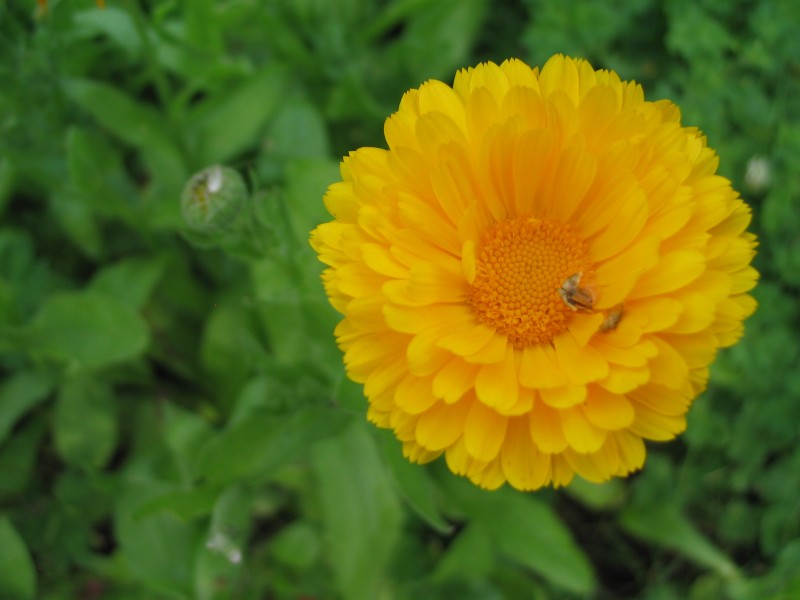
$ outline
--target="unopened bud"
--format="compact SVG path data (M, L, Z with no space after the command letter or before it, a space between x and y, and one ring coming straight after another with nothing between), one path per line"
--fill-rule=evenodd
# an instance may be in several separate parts
M248 197L248 193L244 180L236 170L220 165L213 165L193 175L183 190L181 203L184 220L192 230L205 233L222 232L233 226Z

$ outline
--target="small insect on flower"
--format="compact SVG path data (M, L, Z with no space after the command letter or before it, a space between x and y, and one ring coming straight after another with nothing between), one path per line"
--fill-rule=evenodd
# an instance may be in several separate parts
M600 332L606 332L615 329L621 320L624 312L624 307L621 302L613 307L607 312L605 317L598 330Z
M594 291L588 287L581 287L580 283L583 276L583 272L578 272L567 278L562 284L558 291L563 302L573 311L581 310L592 313L595 297Z

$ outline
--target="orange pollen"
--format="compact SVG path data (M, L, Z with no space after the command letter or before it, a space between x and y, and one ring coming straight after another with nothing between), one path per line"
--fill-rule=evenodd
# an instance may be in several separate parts
M550 220L541 220L531 217L519 217L497 223L484 233L476 254L475 277L468 294L468 300L479 321L506 335L515 348L520 349L528 346L550 342L554 336L565 329L574 312L559 292L567 279L580 272L580 286L591 290L592 268L585 243L570 227Z

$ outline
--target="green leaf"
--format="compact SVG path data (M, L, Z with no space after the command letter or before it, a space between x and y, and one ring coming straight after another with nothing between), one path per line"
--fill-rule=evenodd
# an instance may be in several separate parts
M0 449L0 498L19 494L25 490L37 466L37 456L42 438L46 430L46 422L42 419L33 419L27 422L6 441Z
M242 562L250 529L252 505L252 496L242 484L234 484L223 492L216 503L206 539L197 551L194 576L196 596L197 600L209 600L213 599L224 600L231 597Z
M712 544L674 504L660 503L652 503L645 506L628 508L620 516L620 525L635 536L658 545L678 552L698 564L711 569L727 579L738 579L740 575L736 566L730 558Z
M192 575L195 549L200 538L197 524L185 521L169 512L164 511L138 518L133 515L145 502L176 488L153 481L131 481L118 497L114 520L114 530L119 546L120 559L125 563L135 580L153 590L166 591L179 598L192 598Z
M33 600L36 595L36 579L35 568L27 549L24 540L20 537L7 517L0 516L0 576L0 597L9 600Z
M89 113L103 126L124 142L150 152L159 154L165 161L165 165L177 167L182 172L186 171L180 152L170 136L170 127L165 122L161 113L134 99L110 85L85 79L65 79L62 83L67 96Z
M303 158L329 158L330 152L328 134L325 122L318 109L311 103L302 99L293 102L284 104L278 113L268 129L269 151L268 157L280 160Z
M114 44L125 52L130 58L135 59L140 55L142 47L142 38L136 28L136 24L128 12L116 6L111 5L106 7L101 11L91 9L76 12L74 16L74 29L73 34L89 39L93 38L99 34L107 36Z
M342 411L325 407L299 408L288 416L259 413L254 413L247 419L236 424L206 446L201 462L203 474L213 483L221 483L266 476L273 470L297 458L314 442L337 433L351 421L351 416Z
M533 570L553 584L567 591L580 594L588 594L594 589L595 581L591 566L586 556L573 540L567 528L548 504L530 495L524 495L508 488L490 492L477 488L465 479L447 474L442 478L446 490L457 506L484 528L493 545L500 554Z
M53 389L53 380L47 373L33 370L19 371L0 384L0 445L4 441L8 433L17 421L26 413L46 398Z
M88 286L90 290L114 297L134 310L141 310L149 298L154 288L163 274L165 265L161 259L147 257L149 258L128 258L106 266L95 275Z
M130 211L137 199L137 193L127 176L118 150L103 136L78 127L71 127L67 133L66 141L68 162L70 177L69 196L77 197L95 213L108 217L129 217Z
M95 292L64 292L50 296L33 321L25 336L30 352L38 357L58 360L77 370L92 370L135 358L143 353L148 343L148 329L141 317L131 308L115 298Z
M65 381L60 389L55 408L54 431L56 446L65 462L78 466L89 467L100 467L105 464L116 446L117 439L116 400L111 389L99 379L92 377L82 377Z
M401 521L401 508L379 458L378 450L364 422L355 422L339 435L319 443L312 450L312 465L319 485L318 492L325 528L325 548L328 560L332 566L341 596L350 600L371 600L381 597L380 590L385 586L387 561L398 538Z
M286 177L286 207L289 212L295 235L297 240L303 243L303 250L306 251L308 238L311 230L319 224L331 220L322 200L328 185L340 179L339 166L337 162L330 160L315 160L309 159L293 161L287 166ZM307 254L311 255L311 251L307 250Z
M215 378L220 385L224 396L231 399L238 394L242 385L246 380L253 367L267 359L267 354L260 341L254 334L257 329L249 311L237 300L230 303L225 303L217 306L206 322L200 352L203 365Z
M387 472L397 487L400 494L413 510L434 529L444 534L452 533L453 527L442 516L436 504L434 496L434 484L424 467L410 462L402 455L401 444L389 433L382 436L382 442L383 455L388 467Z
M198 167L204 167L215 163L228 161L252 145L283 99L287 85L287 76L282 68L274 64L247 78L245 83L203 103L186 125L190 142L189 146L193 149L195 162Z
M142 158L153 184L146 191L143 204L150 224L154 227L176 227L181 223L178 196L189 173L184 158L171 133L172 128L161 113L107 84L84 79L65 79L62 83L67 96L89 113L104 127L123 141L140 149Z
M298 521L288 525L280 530L272 539L270 546L271 553L275 560L294 569L303 570L311 568L316 561L321 550L321 541L317 531L308 521Z
M599 510L603 510L619 504L625 500L625 485L617 478L601 484L593 483L579 477L576 477L570 485L564 491L572 496L590 509Z
M492 540L483 527L478 522L468 524L448 546L446 551L437 564L434 574L435 580L446 580L481 579L488 575L495 563L494 553L492 549Z
M143 502L136 510L133 515L135 519L149 516L160 511L168 511L185 520L210 514L219 495L219 489L208 487L188 490L171 490Z
M60 224L74 244L87 256L97 261L101 259L103 251L103 241L98 223L91 208L78 193L62 192L50 198L50 208Z

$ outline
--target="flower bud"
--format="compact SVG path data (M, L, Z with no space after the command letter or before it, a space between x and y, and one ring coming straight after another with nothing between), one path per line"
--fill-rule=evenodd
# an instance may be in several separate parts
M241 210L245 205L248 195L245 182L237 171L231 168L219 165L213 165L193 175L183 190L181 201L183 217L189 228L196 232L209 233L222 233L233 227Z

